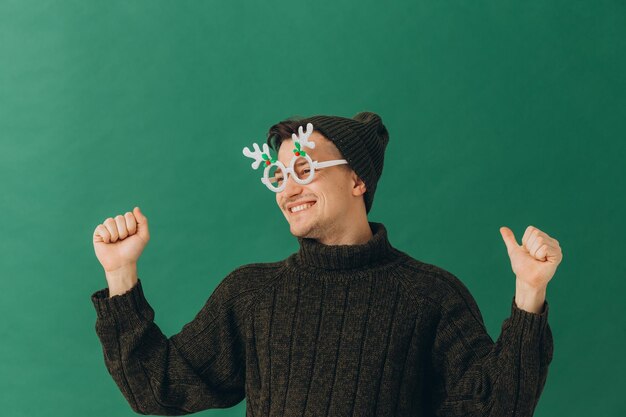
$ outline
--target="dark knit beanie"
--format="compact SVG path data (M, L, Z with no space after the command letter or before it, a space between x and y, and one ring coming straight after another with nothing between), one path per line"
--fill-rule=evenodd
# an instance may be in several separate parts
M350 118L326 115L317 115L289 122L293 125L302 126L305 131L307 123L312 123L314 130L318 131L328 139L333 142L349 165L364 182L367 190L364 196L366 214L370 211L373 201L378 181L382 174L384 161L384 154L389 138L388 132L379 115L371 112L361 112ZM271 144L272 137L268 136L268 144L277 150L281 145Z

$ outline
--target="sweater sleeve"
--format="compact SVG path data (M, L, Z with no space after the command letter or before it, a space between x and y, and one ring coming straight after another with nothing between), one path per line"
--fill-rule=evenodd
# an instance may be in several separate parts
M154 322L154 312L144 296L141 280L126 293L109 298L108 288L96 291L91 297L97 313L95 328L101 343L106 367L133 410L141 414L168 415L184 415L211 408L223 408L235 405L245 398L244 382L245 360L241 309L242 301L227 289L233 286L230 274L217 287L192 321L183 326L182 330L168 339Z
M432 364L434 372L432 403L434 414L438 416L489 416L532 417L545 383L549 365L552 359L553 347L552 333L548 324L548 302L544 302L542 313L533 313L517 308L513 297L510 316L503 323L500 336L495 343L488 334L477 304L465 286L461 285L454 295L449 297L442 303L432 353Z

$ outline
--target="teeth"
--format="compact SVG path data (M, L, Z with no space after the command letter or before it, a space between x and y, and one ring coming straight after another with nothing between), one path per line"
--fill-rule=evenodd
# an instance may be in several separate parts
M304 210L304 209L308 209L309 207L313 205L314 204L302 204L304 205L300 205L292 208L289 210L293 213Z

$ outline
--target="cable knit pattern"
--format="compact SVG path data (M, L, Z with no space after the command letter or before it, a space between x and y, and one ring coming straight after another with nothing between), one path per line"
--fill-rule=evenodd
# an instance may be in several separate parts
M324 245L312 239L298 238L300 250L280 262L247 264L232 271L218 285L199 312L178 333L166 338L154 321L154 312L144 296L141 280L126 293L109 298L107 287L90 296L97 313L95 329L102 345L106 367L133 410L140 414L183 415L207 409L230 407L246 399L246 416L354 416L492 416L532 416L545 383L553 349L547 301L541 314L520 310L512 299L510 316L503 322L499 338L495 343L486 331L480 311L465 285L454 275L440 267L417 260L391 246L382 223L369 222L374 238L361 245Z

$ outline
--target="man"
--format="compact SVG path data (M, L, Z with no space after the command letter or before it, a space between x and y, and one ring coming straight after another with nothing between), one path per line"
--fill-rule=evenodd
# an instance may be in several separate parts
M168 339L154 322L154 312L143 295L142 283L137 277L136 262L149 239L148 221L138 208L97 225L94 235L95 252L105 270L108 287L91 295L97 312L96 331L102 343L106 366L134 411L145 414L176 415L232 406L247 398L247 416L532 416L545 383L553 349L545 290L563 256L558 241L529 225L519 246L509 228L500 228L516 278L516 292L511 305L511 316L503 323L501 335L495 343L487 333L479 308L463 283L447 270L415 259L390 245L384 225L366 220L382 170L389 135L378 114L363 111L352 118L320 115L300 120L285 120L269 128L268 143L242 152L253 160L252 168L263 166L262 184L276 194L276 201L301 249L281 262L247 264L236 269L222 280L196 317ZM268 144L278 151L277 159L270 154Z

